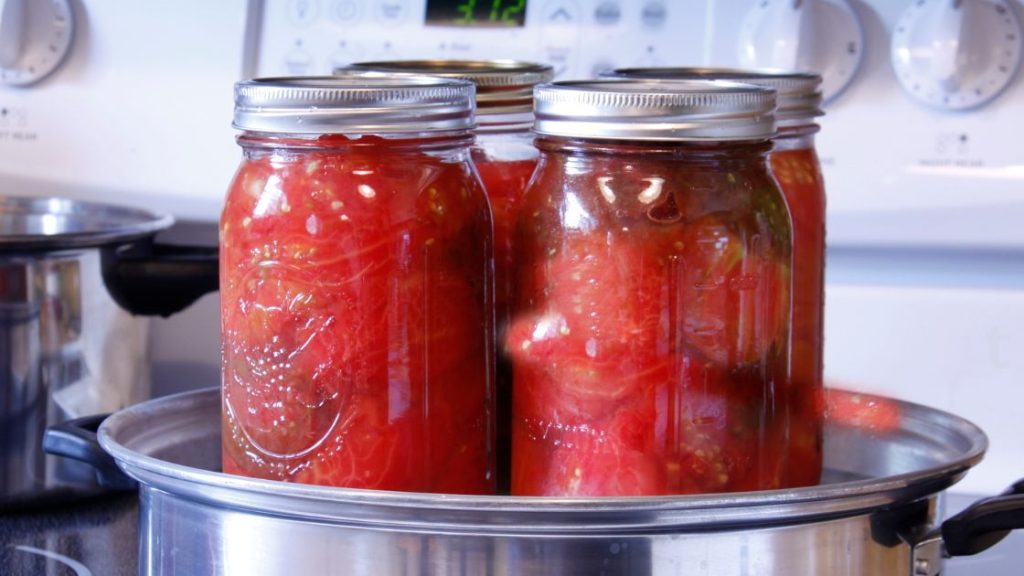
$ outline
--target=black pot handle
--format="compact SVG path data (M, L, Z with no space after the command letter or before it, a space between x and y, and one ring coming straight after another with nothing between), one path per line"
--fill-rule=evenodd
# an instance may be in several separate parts
M989 548L1003 539L1011 530L1024 528L1024 479L1017 482L1001 495L980 500L944 522L941 527L942 537L946 554L950 556L964 556L976 554Z
M123 308L135 315L156 315L167 317L186 308L202 296L219 288L219 260L217 247L201 246L182 246L157 244L149 240L104 249L102 255L102 266L104 282L113 299Z
M96 431L108 414L101 414L67 421L47 428L43 438L43 450L48 453L69 458L86 463L95 469L98 484L102 487L114 490L134 490L137 486L136 481L126 475L119 469L114 460L98 443Z

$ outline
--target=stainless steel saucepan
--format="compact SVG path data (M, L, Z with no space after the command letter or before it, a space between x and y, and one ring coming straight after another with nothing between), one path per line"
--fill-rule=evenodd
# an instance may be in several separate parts
M882 428L847 419L831 419L826 426L826 480L821 486L767 492L674 497L569 499L438 495L333 488L267 481L222 474L220 470L220 397L217 390L205 390L147 402L112 415L99 429L98 442L140 486L140 573L160 576L201 574L490 575L522 574L689 575L895 575L938 576L946 555L969 555L993 545L1011 529L1024 526L1024 480L1009 494L976 503L958 516L937 525L938 496L980 460L988 442L981 430L961 418L919 405L866 397L860 399L894 403L899 412L899 424ZM87 445L96 440L83 433L68 437Z
M148 320L140 315L168 315L181 309L206 292L217 289L217 249L166 246L153 243L154 236L174 222L170 217L135 209L56 198L0 197L0 510L98 490L93 471L77 462L45 456L41 444L45 427L72 418L110 412L149 398Z

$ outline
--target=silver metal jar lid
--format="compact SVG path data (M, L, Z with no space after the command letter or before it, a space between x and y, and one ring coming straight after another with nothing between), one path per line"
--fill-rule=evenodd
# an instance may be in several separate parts
M535 132L542 135L621 140L651 140L708 141L768 139L776 134L773 113L776 104L774 91L746 84L716 81L606 79L602 80L567 81L541 85L535 89Z
M262 78L242 81L235 84L234 128L248 131L268 133L307 134L351 133L366 134L435 133L468 130L474 127L474 84L464 80L409 75L400 77L374 78L302 77Z
M824 115L822 108L821 76L815 73L769 69L750 70L726 68L679 67L655 67L651 68L629 68L617 69L602 76L612 78L681 80L722 80L752 84L776 90L778 107L775 113L776 121L780 126L792 126L813 123L813 118Z
M477 115L502 114L532 111L534 85L552 81L554 69L549 65L513 60L438 60L372 61L355 63L347 67L335 70L336 74L346 74L354 72L366 72L423 74L472 81L476 86Z

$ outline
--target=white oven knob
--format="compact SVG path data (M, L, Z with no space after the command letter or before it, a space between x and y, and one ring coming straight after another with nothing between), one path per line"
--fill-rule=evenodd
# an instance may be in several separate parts
M846 0L760 0L746 18L741 29L739 41L739 62L746 67L812 71L821 74L823 79L822 88L824 99L828 101L840 93L852 80L860 65L864 48L864 34L860 19Z
M1011 6L1004 0L919 0L909 6L898 21L893 34L891 50L892 63L900 84L913 97L927 104L946 109L965 109L979 106L991 100L1009 84L1021 58L1022 46L1021 26Z
M39 81L56 69L70 49L73 30L73 16L68 0L0 0L0 85L25 86Z

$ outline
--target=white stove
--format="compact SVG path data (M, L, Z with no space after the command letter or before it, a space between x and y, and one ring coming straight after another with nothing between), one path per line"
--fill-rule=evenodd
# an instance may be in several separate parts
M1024 401L1024 243L1024 150L1017 138L1024 123L1024 78L1018 73L1024 8L1019 0L502 0L489 3L446 0L182 0L171 3L60 0L4 2L32 26L15 38L6 15L0 37L0 187L20 193L63 195L167 210L189 223L175 232L181 237L213 237L222 197L240 156L231 126L233 82L246 75L323 74L354 60L392 58L512 57L552 62L562 78L583 77L614 67L643 65L804 66L824 72L829 96L819 141L829 196L829 239L826 374L831 383L923 403L962 415L980 424L993 441L987 459L953 490L955 499L995 493L1024 475L1024 442L1018 408ZM154 382L158 390L173 391L215 384L219 375L218 300L213 294L182 315L156 323L152 334ZM1019 536L996 548L1011 559L1001 574L1024 573Z

